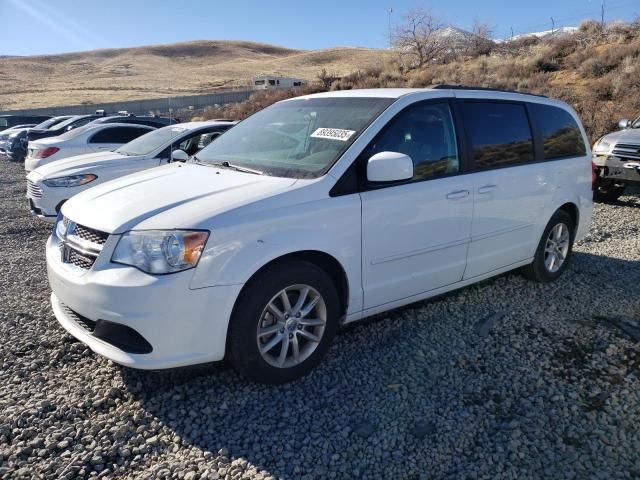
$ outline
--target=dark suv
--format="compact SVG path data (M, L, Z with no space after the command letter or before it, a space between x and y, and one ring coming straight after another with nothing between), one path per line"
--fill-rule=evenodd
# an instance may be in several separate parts
M36 128L29 130L27 137L27 141L32 141L43 138L58 136L68 131L85 125L92 121L102 117L103 115L92 114L90 115L76 115L56 125L52 128L44 129L36 129Z
M118 115L108 116L91 121L92 124L113 123L123 123L143 125L159 128L165 126L180 123L180 119L176 118L153 116L138 116L131 114L127 114L123 115Z

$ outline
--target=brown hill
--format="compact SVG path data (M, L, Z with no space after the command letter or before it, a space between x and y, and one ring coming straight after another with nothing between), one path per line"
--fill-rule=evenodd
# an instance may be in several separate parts
M12 109L160 97L168 94L183 95L210 93L219 88L245 86L252 75L260 73L277 74L313 80L322 68L341 75L378 65L391 55L385 51L364 48L344 47L310 51L285 48L266 44L238 41L195 41L182 43L119 49L109 49L54 55L22 57L0 57L0 109Z

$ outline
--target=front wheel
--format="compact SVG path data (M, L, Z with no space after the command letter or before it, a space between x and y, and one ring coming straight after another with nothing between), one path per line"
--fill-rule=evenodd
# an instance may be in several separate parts
M229 326L228 347L228 359L234 368L249 379L260 383L277 384L288 382L305 375L315 367L326 353L336 332L340 310L338 294L329 275L313 264L306 262L287 262L270 267L251 280L238 298Z
M523 275L528 279L540 282L550 282L556 280L565 271L568 266L572 252L575 226L572 218L565 210L558 210L551 218L544 231L536 251L533 262L522 269Z

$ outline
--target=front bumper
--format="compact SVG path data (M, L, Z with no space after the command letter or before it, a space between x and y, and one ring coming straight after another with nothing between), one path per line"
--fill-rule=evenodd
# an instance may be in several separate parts
M31 214L51 223L55 221L59 207L75 192L69 192L70 188L53 188L45 186L36 173L30 173L27 177L27 185L26 196Z
M596 175L603 179L609 179L617 182L632 183L640 183L640 160L636 159L625 158L613 155L594 155L593 160L596 170Z
M170 275L158 276L149 275L131 267L113 264L109 260L119 237L115 235L110 236L94 265L87 271L62 263L57 238L52 234L47 243L47 270L52 293L51 300L54 313L60 324L72 335L87 345L95 352L123 365L141 369L161 369L217 361L224 358L228 323L235 300L241 289L241 285L222 286L190 290L189 284L193 274L191 270ZM137 332L152 348L150 353L132 353L95 336L81 325L68 309L93 322L101 320L125 326Z

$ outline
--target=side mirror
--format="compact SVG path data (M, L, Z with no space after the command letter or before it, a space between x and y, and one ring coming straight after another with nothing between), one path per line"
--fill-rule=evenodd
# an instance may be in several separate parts
M411 179L413 176L413 160L407 155L396 152L381 152L374 155L368 160L367 167L367 180L371 182L397 182Z
M624 129L628 128L630 124L630 120L626 119L621 119L618 124L618 125L620 129Z
M185 162L189 159L189 155L185 152L183 150L177 149L171 153L171 157L172 161L176 161Z

